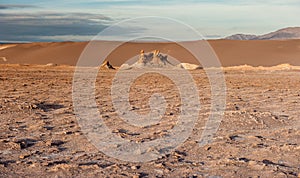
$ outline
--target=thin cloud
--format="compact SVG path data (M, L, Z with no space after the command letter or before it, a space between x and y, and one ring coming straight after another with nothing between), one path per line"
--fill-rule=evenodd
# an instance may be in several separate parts
M4 41L38 41L41 39L45 39L44 36L48 39L52 36L54 37L61 36L88 36L95 35L107 27L112 20L111 18L101 15L97 14L81 13L36 13L32 14L28 13L27 14L7 13L0 13L0 21L1 25L0 32L0 39Z
M134 17L147 16L160 16L172 18L179 20L196 28L207 38L223 37L231 34L240 33L263 34L285 27L294 26L299 26L300 0L251 0L188 0L184 1L178 0L171 0L167 1L155 0L150 1L146 0L82 0L62 1L58 0L44 1L28 1L29 5L25 5L23 10L21 6L23 0L13 0L17 5L0 5L0 9L4 9L0 15L0 21L1 25L0 32L0 40L8 39L29 40L29 41L41 39L42 40L54 38L58 39L71 37L80 40L86 37L95 35L115 22ZM143 32L143 29L138 31L133 28L119 30L128 30L135 34ZM30 7L39 7L37 8L28 8Z
M238 6L251 5L272 5L279 6L283 5L288 6L292 6L297 4L299 5L300 4L299 0L288 0L284 1L280 0L184 0L186 1L178 0L167 0L169 1L154 0L150 1L146 0L97 0L99 1L92 0L88 0L82 1L80 0L76 2L70 2L67 4L74 5L79 4L83 5L87 7L94 6L123 6L121 7L127 6L131 6L129 7L136 6L160 6L181 5L204 5L208 4L213 5L234 5Z
M31 5L17 4L8 4L4 5L0 5L0 9L3 9L1 10L6 9L11 9L26 8L37 8L38 6Z

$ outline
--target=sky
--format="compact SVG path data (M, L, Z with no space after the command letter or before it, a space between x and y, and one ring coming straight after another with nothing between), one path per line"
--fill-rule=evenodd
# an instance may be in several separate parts
M112 26L118 27L110 37L117 39L124 33L125 35L138 33L139 34L151 30L151 27L162 29L164 28L164 24L156 25L154 21L147 27L141 25L144 23L137 23L125 26L117 26L124 21L145 16L151 16L164 17L178 21L189 26L197 31L206 39L216 39L239 33L260 35L274 31L282 28L300 26L300 0L197 0L91 0L4 0L0 0L0 41L4 42L47 41L87 41L92 39L99 33ZM167 32L162 30L162 33L169 33L179 36L184 40L186 34L178 32L178 28L174 26Z

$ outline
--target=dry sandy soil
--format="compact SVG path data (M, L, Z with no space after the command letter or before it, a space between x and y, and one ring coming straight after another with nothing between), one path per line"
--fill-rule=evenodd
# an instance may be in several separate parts
M300 125L299 121L300 105L300 73L300 69L279 70L271 69L237 68L224 69L227 88L227 103L224 117L212 143L200 147L197 142L209 114L210 102L210 86L204 70L196 70L191 72L199 92L201 107L196 125L188 139L174 151L156 160L144 163L133 163L117 160L107 156L94 147L85 137L78 124L74 111L72 99L72 83L74 71L74 67L62 66L51 67L45 66L0 65L0 177L208 177L212 178L227 177L299 177L300 169ZM164 95L168 104L162 123L146 128L139 128L130 126L120 119L112 105L110 95L110 87L116 71L100 71L97 78L96 87L96 99L101 116L113 133L125 139L144 142L164 136L176 121L176 116L179 111L180 103L178 90L170 80L158 74L151 74L143 75L134 82L130 91L130 101L133 110L141 114L149 111L148 98L155 92L159 92ZM26 48L25 45L18 48Z

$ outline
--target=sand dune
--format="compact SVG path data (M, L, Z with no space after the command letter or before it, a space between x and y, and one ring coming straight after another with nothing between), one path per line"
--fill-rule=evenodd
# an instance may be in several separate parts
M0 50L1 50L15 46L17 45L13 44L10 44L12 45L0 45Z
M81 53L87 43L85 42L62 42L58 43L40 43L18 44L13 47L7 48L0 51L0 56L6 57L7 63L14 64L46 64L51 63L71 65L75 65L77 60Z
M223 40L212 40L208 41L216 53L224 67L229 66L249 65L252 66L274 66L285 63L296 66L300 66L300 40L270 41L245 41ZM2 45L2 50L0 50L0 57L5 58L6 61L0 59L0 63L11 64L43 64L53 63L63 65L76 65L77 61L88 42L53 42L49 43L40 43L16 44L13 46L6 47ZM198 64L198 62L187 50L175 43L124 43L109 55L107 59L115 66L119 66L129 59L139 54L140 50L151 51L157 49L164 53L172 56L184 63ZM105 42L108 43L116 43L114 42ZM189 42L187 43L191 44L194 42Z
M223 66L234 66L243 65L247 64L255 67L260 66L274 66L287 63L291 65L298 66L300 65L300 40L273 41L235 41L221 40L219 41L211 41L210 43L216 52L220 59Z
M254 71L265 70L275 71L278 70L300 70L300 66L293 66L289 64L281 64L279 65L267 67L263 66L254 67L249 65L232 66L228 67L224 67L224 69L231 70L256 70Z

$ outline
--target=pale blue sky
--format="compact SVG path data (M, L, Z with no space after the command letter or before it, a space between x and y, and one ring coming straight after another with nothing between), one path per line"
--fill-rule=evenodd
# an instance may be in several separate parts
M186 0L184 1L176 0L74 0L0 0L0 41L49 41L72 40L89 40L95 35L108 26L126 19L143 16L158 16L167 17L182 21L196 29L206 38L220 38L237 33L256 34L264 34L281 28L293 26L300 26L300 0L194 0Z

